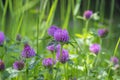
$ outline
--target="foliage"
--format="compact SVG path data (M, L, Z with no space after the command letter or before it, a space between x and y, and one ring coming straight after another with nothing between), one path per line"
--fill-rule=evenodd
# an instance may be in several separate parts
M120 80L120 70L119 61L116 66L110 59L112 56L116 57L120 60L119 47L120 49L119 21L115 18L118 14L114 15L116 11L116 4L115 0L111 0L107 3L111 6L106 5L106 0L97 0L93 2L92 0L18 0L20 1L14 0L0 0L0 31L5 33L5 40L3 44L4 45L0 45L0 59L4 62L5 66L5 70L0 71L0 76L1 80ZM58 28L65 29L69 34L70 40L65 43L57 41L51 36L47 35L47 30L53 25L60 27ZM47 46L51 45L53 43L55 48L57 44L61 44L60 55L61 57L62 50L63 48L68 51L69 55L69 59L65 62L61 64L60 60L56 60L56 56L57 52L52 52L47 50ZM36 55L30 58L23 58L21 55L25 44L29 44L30 46L29 51L34 48ZM95 54L89 50L90 45L95 43L99 44L101 47L100 51L96 54ZM19 60L25 63L23 70L18 70L14 69L13 64L14 62ZM56 62L49 67L45 67L42 62L46 58L53 58ZM108 29L108 34L104 37L99 36L97 31L102 28ZM91 10L93 13L89 19L85 18L84 13L87 10ZM109 8L107 13L106 11L106 6L110 7ZM50 66L50 61L49 64ZM0 65L1 67L1 62Z

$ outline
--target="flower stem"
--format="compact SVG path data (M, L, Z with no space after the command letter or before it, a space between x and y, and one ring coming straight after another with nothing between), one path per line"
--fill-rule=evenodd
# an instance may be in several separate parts
M85 24L85 28L83 30L84 35L85 39L84 37L84 42L85 46L84 44L84 50L86 50L86 46L87 42L86 44L87 36L86 38L88 30L88 26L89 20L86 20ZM85 61L85 71L86 73L85 80L87 80L87 76L89 76L89 71L88 67L89 59L89 54L85 54L87 55ZM87 53L86 51L85 53Z
M65 80L67 80L67 76L66 69L66 64L64 64L64 72Z
M100 54L99 52L96 58L94 67L96 67L100 56Z
M3 51L4 54L3 53L1 58L3 61L4 56L5 56L6 52L7 51L5 46L3 44L4 52Z
M88 30L88 26L89 20L86 20L85 23L85 28L83 29L83 33L85 33L86 34Z
M59 60L60 58L61 60L62 54L63 44L61 42L60 54Z
M87 9L87 11L90 7L90 2L92 1L88 0Z
M55 53L54 55L55 51L54 52L53 50L52 55L54 61L55 55L54 57Z
M2 72L0 72L0 80L2 80Z
M28 78L29 71L28 68L28 61L26 59L26 80L30 80Z
M57 69L56 74L54 79L57 80L57 77L58 71ZM57 68L59 69L59 61L58 64Z
M87 64L85 60L85 73L86 71L85 76L85 80L87 80L87 71L88 73Z
M48 80L51 79L49 80L53 80L53 69L52 67L52 71L51 73L49 68L47 74L48 76Z

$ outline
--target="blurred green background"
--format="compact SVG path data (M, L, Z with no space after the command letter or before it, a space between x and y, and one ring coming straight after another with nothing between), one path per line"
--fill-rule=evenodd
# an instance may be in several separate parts
M113 50L120 35L120 1L118 0L75 0L0 0L0 30L5 32L6 36L14 40L17 34L21 34L23 38L24 37L27 37L36 43L38 43L37 47L38 46L41 49L45 47L44 44L46 44L46 42L44 40L41 44L41 41L37 41L37 40L45 37L46 35L46 30L52 25L56 25L60 27L68 29L72 34L78 33L82 33L82 29L84 28L84 21L77 19L77 16L83 16L84 11L90 9L88 10L92 10L95 14L97 11L100 18L100 19L96 21L91 20L91 21L89 24L89 29L94 29L96 30L104 27L109 29L109 36L105 39L102 42L107 44L103 47L106 47Z

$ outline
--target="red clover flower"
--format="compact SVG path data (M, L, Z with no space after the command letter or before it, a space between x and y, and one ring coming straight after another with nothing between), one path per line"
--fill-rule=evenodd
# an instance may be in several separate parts
M93 13L91 10L86 10L84 13L84 18L87 19L91 18L91 17Z
M68 42L69 40L69 35L67 31L68 30L57 29L59 30L56 30L55 34L54 32L54 39L59 42Z
M102 38L107 36L108 32L108 30L106 29L99 29L98 32L98 36L100 36Z
M24 48L21 54L22 56L22 57L26 58L30 58L36 55L34 49L29 46L31 45L26 44L25 43Z
M56 26L52 25L48 30L48 33L50 36L54 36L55 31L58 29L60 29Z
M92 44L89 48L90 51L96 54L98 54L101 48L99 44Z
M42 62L43 66L48 67L52 67L55 63L55 61L51 58L45 58Z
M24 67L24 62L22 61L15 61L13 64L13 68L17 70L22 70Z

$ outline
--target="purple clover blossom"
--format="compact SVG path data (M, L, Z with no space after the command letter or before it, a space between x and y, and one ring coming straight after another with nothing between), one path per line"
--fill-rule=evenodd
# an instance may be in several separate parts
M48 33L50 36L54 36L55 31L59 29L59 28L53 25L48 29Z
M54 39L59 42L68 42L69 40L69 35L67 31L67 30L58 29L54 34Z
M91 18L91 17L93 13L91 10L86 10L84 13L84 18L87 19Z
M99 44L92 44L89 48L90 51L96 54L98 54L101 48Z
M51 51L52 53L55 49L55 45L53 44L48 46L47 45L47 50Z
M43 66L48 67L52 67L55 63L55 61L51 58L45 58L42 62Z
M0 61L0 71L3 71L5 68L4 62L1 60Z
M58 52L57 50L56 59L62 63L66 63L66 60L67 62L69 58L69 54L67 50L63 49L62 51L62 55L60 52L60 49Z
M110 59L112 63L116 65L117 63L118 65L119 59L116 57L111 57L111 59Z
M32 48L27 44L26 45L25 43L24 48L21 55L22 55L22 57L26 58L30 58L36 55L34 49Z
M106 37L108 33L108 30L106 29L99 29L98 32L98 36L102 37Z
M60 51L61 45L60 44L54 45L56 44L52 44L48 46L47 45L47 50L52 51L50 52L56 51L54 52Z
M59 43L56 47L56 52L60 51L61 45Z
M3 32L0 32L0 45L4 45L3 44L5 40L5 36Z
M13 68L17 70L22 70L24 67L24 62L22 61L17 61L13 63Z

